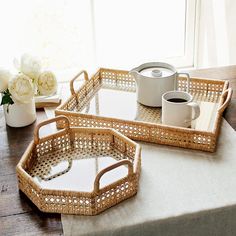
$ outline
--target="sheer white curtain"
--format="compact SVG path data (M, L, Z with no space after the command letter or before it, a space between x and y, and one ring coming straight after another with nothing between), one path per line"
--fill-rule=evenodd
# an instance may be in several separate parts
M207 1L202 1L201 6L200 12L199 33L198 53L197 64L196 66L200 68L205 67L210 67L223 66L231 64L236 64L236 24L236 0L209 0Z
M60 72L75 71L82 69L93 71L99 66L129 69L141 63L148 61L164 60L175 64L176 66L183 65L182 59L186 53L187 2L192 5L194 5L195 0L164 0L89 0L0 0L0 67L10 67L14 57L18 57L24 53L30 53L39 57L42 59L44 67ZM62 77L59 79L66 79Z

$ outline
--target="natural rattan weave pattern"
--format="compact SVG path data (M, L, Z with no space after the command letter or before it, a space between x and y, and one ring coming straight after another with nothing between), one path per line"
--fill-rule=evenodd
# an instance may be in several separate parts
M197 125L193 124L192 128L185 128L162 125L160 121L161 115L161 109L157 108L151 108L138 104L136 105L137 114L130 118L120 116L120 109L127 109L126 115L130 114L133 107L127 107L130 99L134 99L135 95L135 79L126 71L100 68L89 81L86 71L81 71L71 82L71 97L63 104L56 109L55 115L64 115L69 118L71 125L79 127L97 127L114 128L133 140L137 140L181 147L213 152L215 150L220 129L221 120L223 112L228 105L232 95L232 89L228 87L228 81L193 78L190 81L190 92L193 96L195 101L206 104L211 105L212 109L205 108L202 112L205 116ZM122 91L122 96L126 96L125 92L131 96L125 100L120 102L122 106L118 107L116 103L111 104L111 109L115 114L104 114L100 111L105 108L100 106L99 93L102 89L106 89L115 95L117 93ZM85 73L85 83L76 93L73 85L74 80L78 78L83 73ZM180 77L177 82L178 90L185 90L186 86L186 78ZM58 128L64 128L63 120L57 123ZM95 109L91 113L91 103L95 100ZM208 127L206 128L205 120L208 120ZM107 104L111 103L107 96Z
M136 194L138 188L138 184L141 168L141 150L139 145L116 131L111 129L87 128L80 128L70 127L68 119L62 115L57 117L43 122L36 127L34 141L32 141L17 166L17 172L20 190L24 192L41 211L70 214L93 215L97 214ZM65 129L51 135L39 139L39 131L40 127L49 123L64 120ZM103 186L102 187L103 179L108 176L112 177L119 168L123 168L125 174ZM95 163L95 173L90 172L90 168L83 170L83 166L78 171L79 163L92 159L90 163ZM80 191L76 188L85 182L87 183L91 176L95 176L92 180L92 187L91 191ZM112 160L112 163L103 168L96 163L101 163L101 160ZM80 171L85 173L82 179L76 178L71 174L78 174ZM74 181L76 189L71 187Z

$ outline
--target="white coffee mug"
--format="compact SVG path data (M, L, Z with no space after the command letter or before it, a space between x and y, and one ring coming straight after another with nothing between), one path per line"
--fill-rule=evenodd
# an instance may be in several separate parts
M193 98L189 93L181 91L170 91L163 94L162 99L162 123L166 125L176 126L183 127L191 127L191 121L196 119L199 117L200 113L200 108L198 104L194 102L192 102Z

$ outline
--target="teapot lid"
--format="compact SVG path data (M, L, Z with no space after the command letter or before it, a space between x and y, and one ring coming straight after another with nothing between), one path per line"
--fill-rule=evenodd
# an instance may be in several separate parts
M138 70L136 71L143 76L147 77L156 78L160 78L167 77L171 76L176 73L176 69L173 66L166 63L156 62L150 62L152 63L147 63L143 64L137 68Z

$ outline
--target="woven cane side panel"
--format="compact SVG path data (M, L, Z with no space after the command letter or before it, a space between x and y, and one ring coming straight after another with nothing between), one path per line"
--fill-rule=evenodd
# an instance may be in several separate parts
M128 72L124 71L119 71L107 69L101 69L100 75L103 82L105 84L111 88L118 89L120 89L128 91L135 91L136 89L136 84L134 79Z
M44 193L42 197L42 201L43 203L40 209L46 212L55 212L69 214L94 215L93 208L93 198L81 196L76 196L76 194L66 194L66 192L62 193L54 193L50 194Z
M118 185L114 188L112 188L106 191L102 191L104 192L95 198L96 205L95 203L96 208L95 208L97 213L99 213L103 211L105 209L110 207L114 205L114 201L116 201L118 203L136 194L137 190L138 180L134 178L131 179L133 180L124 180Z
M185 148L189 148L198 149L206 151L214 151L215 146L216 142L216 138L211 134L207 135L208 134L203 134L200 132L195 132L181 133L178 131L171 130L171 131L167 130L165 133L161 127L160 129L156 128L151 128L151 132L150 133L151 137L150 138L154 143L170 145L176 146L180 146Z
M19 171L18 171L17 175L18 179L18 183L19 189L26 194L37 207L40 207L41 205L41 200L42 194L41 196L41 191L39 191L39 189L35 187L35 184L30 181L26 176Z
M51 152L55 151L56 150L66 150L70 148L71 144L70 134L69 133L65 133L62 135L53 137L48 139L44 141L42 141L38 144L36 146L36 153L37 157L39 157Z
M138 180L134 178L130 179L132 180L127 179L121 180L114 188L108 189L103 190L98 196L92 197L76 196L76 194L72 195L63 193L53 194L49 194L43 193L41 197L42 201L40 208L42 211L49 212L55 212L69 214L92 215L100 213L106 209L111 207L126 199L131 197L136 194L137 190Z
M101 80L100 80L98 75L97 75L93 77L79 89L76 96L71 96L66 103L61 106L60 109L68 111L77 111L84 107L88 100L94 95L95 89L99 87L101 83ZM61 122L63 122L62 120Z
M212 80L213 81L208 80L190 79L190 84L189 91L191 92L215 95L219 96L222 92L224 87L224 83L225 82ZM182 77L179 77L177 80L177 88L182 91L186 90L187 85L187 81L186 78Z
M23 164L22 163L22 168L26 170L30 169L31 168L33 163L34 163L34 154L31 149L31 153L30 151L27 155L27 158Z
M100 75L102 80L103 81L107 84L114 85L120 87L124 87L124 89L126 89L130 88L130 91L134 89L136 85L134 78L127 71L123 71L108 69L101 69ZM194 78L190 80L190 92L204 92L214 94L221 94L224 86L224 82L222 81L209 80L197 79ZM186 90L187 84L187 79L184 77L178 77L177 82L177 86L178 90Z
M34 165L35 161L34 151L35 145L33 145L33 149L30 149L32 150L25 155L27 155L25 160L20 167L18 166L17 165L16 172L17 170L18 185L21 190L34 202L36 206L40 207L41 203L40 199L41 197L41 192L36 184L30 180L29 176L26 176L24 171L23 173L22 170L23 169L26 171L30 170L30 168Z
M79 127L92 127L113 128L122 133L131 139L144 141L156 143L160 144L164 144L183 147L188 148L198 149L206 151L214 151L215 146L216 142L216 138L210 133L209 135L198 131L190 132L185 133L181 130L176 129L172 131L165 127L160 126L158 127L153 127L153 125L142 125L137 123L133 123L125 124L122 121L118 122L113 120L107 121L107 119L98 119L94 120L94 118L86 117L85 116L81 117L68 116L72 125Z
M120 138L116 136L114 138L114 147L121 152L125 154L124 155L128 158L127 159L133 163L134 161L135 153L136 147L135 149L134 145L129 144L125 142Z

